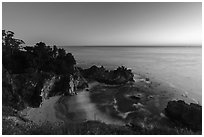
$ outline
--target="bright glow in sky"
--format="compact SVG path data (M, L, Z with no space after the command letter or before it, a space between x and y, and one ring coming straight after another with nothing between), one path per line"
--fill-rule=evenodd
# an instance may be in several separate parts
M202 3L140 3L134 2L136 3L2 3L2 13L3 29L14 31L17 37L23 40L28 44L34 44L40 41L46 42L48 44L61 46L66 45L140 45L201 45L202 39Z

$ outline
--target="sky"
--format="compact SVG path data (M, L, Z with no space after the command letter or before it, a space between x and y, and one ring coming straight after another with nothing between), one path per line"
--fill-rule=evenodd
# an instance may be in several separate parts
M84 3L57 2L53 3L10 3L2 2L2 29L14 31L15 37L24 40L29 45L33 45L38 42L42 41L49 45L66 46L98 46L96 45L104 46L108 45L115 46L131 46L192 46L201 45L202 41L202 2L189 3L191 2L179 3L178 2L172 3L160 3L156 2L152 3L141 3L137 2L129 3L100 3L102 2L92 3L88 2Z

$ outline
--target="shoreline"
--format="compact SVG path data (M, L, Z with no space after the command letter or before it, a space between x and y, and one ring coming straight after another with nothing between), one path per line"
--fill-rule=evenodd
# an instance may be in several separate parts
M151 79L151 80L160 84L164 84L168 86L166 87L170 87L176 92L172 92L178 97L175 99L179 99L187 101L186 103L194 103L198 104L202 106L202 94L200 95L196 93L195 93L191 90L186 90L181 87L182 86L172 84L172 83L159 77L157 77L150 73L151 72L135 71L133 69L133 74L135 75L139 75L140 77L147 78ZM97 65L93 63L90 63L88 64L84 62L85 63L79 64L76 65L82 68L89 68L94 65L99 66L97 67L104 66L107 70L111 70L116 68L120 65L113 65L109 64L103 65L101 63L97 63ZM129 68L132 69L132 67Z
M83 90L78 90L77 92L78 94L74 96L54 96L47 99L43 102L41 106L37 108L33 108L29 107L23 110L19 113L22 117L34 122L38 125L42 125L42 124L47 122L55 124L56 123L65 123L65 124L82 122L84 121L95 120L99 121L104 122L107 124L113 124L122 125L122 122L114 120L113 120L107 115L102 112L96 107L94 103L91 102L89 96L89 91ZM95 82L90 82L89 85L89 89L91 89L95 86L99 85L101 83Z
M40 107L36 108L29 107L19 112L21 113L18 114L24 118L25 118L33 122L38 125L42 125L44 123L48 122L55 123L59 123L64 122L56 118L55 113L55 106L57 102L61 97L62 96L52 96L54 97L50 97L50 98L43 101Z
M158 84L159 85L163 85L172 89L170 92L172 92L175 96L175 100L182 100L187 101L185 102L189 104L192 103L198 104L202 106L202 95L200 100L199 96L198 98L199 95L195 93L189 91L185 91L185 90L178 87L167 81L165 81L161 79L157 78L159 77L155 77L151 75L149 74L151 73L147 73L145 74L133 72L134 74L138 75L143 78L147 78L151 80L149 81L151 81Z
M175 89L168 85L168 83L152 80L152 78L137 74L134 78L135 82L130 81L124 84L117 85L113 85L102 83L95 81L89 81L88 83L89 87L84 89L75 91L77 94L73 96L67 96L61 95L50 97L42 102L41 106L37 108L33 108L29 107L23 110L18 112L20 117L34 123L40 127L46 124L54 128L58 128L63 127L62 131L71 125L76 125L85 124L91 122L98 122L104 124L108 126L117 126L122 128L126 127L130 130L135 126L143 129L148 128L156 124L158 129L163 128L166 130L172 128L172 123L170 119L166 115L164 111L169 101L176 100L176 96L183 97L185 102L187 99L191 100L187 97L184 97Z
M190 93L201 94L200 59L200 48L192 52L183 49L182 54L175 49L171 50L136 50L128 49L124 50L112 49L77 50L73 52L65 49L47 45L43 42L39 42L32 46L26 45L23 40L14 38L14 32L3 30L2 57L2 106L3 114L2 125L3 134L44 134L56 131L61 134L81 134L101 134L105 133L116 134L120 134L124 127L128 129L128 134L166 134L183 134L197 134L202 132L202 105L202 99L195 97ZM93 65L89 68L77 67L81 61L86 66ZM99 68L99 64L106 65ZM116 126L120 128L115 132ZM76 54L75 58L72 53ZM95 131L92 132L93 126ZM82 127L85 132L82 132ZM107 129L104 133L104 128Z
M84 90L86 89L75 91L79 94L78 95L72 96L55 96L51 97L43 102L41 106L38 108L27 108L21 111L20 115L32 121L37 124L41 124L45 122L56 123L72 123L85 121L90 120L98 120L106 123L107 124L116 124L120 125L124 124L122 121L117 119L113 120L114 118L109 116L102 111L97 107L97 103L93 101L90 97L90 92L95 92L90 90L94 89L93 88L101 85L105 85L109 88L109 85L100 83L95 81L96 82L90 82L88 83L89 87L89 91ZM143 82L152 86L153 87L148 87L148 89L142 88L145 92L152 89L154 90L150 91L149 96L153 93L154 93L154 97L165 96L175 96L176 92L181 98L182 96L180 91L178 94L178 90L174 89L174 91L172 87L168 87L168 84L162 83L158 83L160 82L150 79L149 81L145 81L145 77L139 74L137 74L136 81L133 83L137 85L134 86L142 86L142 82ZM162 104L161 110L165 108L169 100L163 100L166 102ZM126 115L125 119L131 112L127 112L123 114L122 113L118 115ZM187 101L190 100L188 97L183 97L183 100ZM157 103L156 104L155 106L161 106ZM147 108L151 108L150 106L147 105ZM161 91L163 90L167 90L165 92ZM111 85L110 85L110 87L115 87ZM156 102L157 102L159 101L158 98ZM115 107L117 106L112 106Z
M61 105L65 106L69 106L68 107L70 111L68 113L64 114L63 114L64 110L60 110L59 113L61 112L61 114L66 116L67 123L71 122L72 123L76 123L86 121L99 121L103 122L107 124L114 124L121 125L123 124L119 121L116 121L112 118L111 118L106 114L100 111L97 107L95 103L91 102L90 97L90 92L88 91L82 90L84 91L79 91L77 95L75 96L68 97L64 97L64 99L61 103ZM95 82L91 82L89 87L90 90L94 87L100 84L101 83ZM67 120L70 119L68 115L72 113L72 117L71 121Z

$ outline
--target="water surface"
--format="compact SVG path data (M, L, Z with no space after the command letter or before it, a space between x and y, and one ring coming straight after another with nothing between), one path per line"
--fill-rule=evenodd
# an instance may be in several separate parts
M127 67L132 68L133 72L142 74L147 76L167 83L171 86L176 88L183 92L187 92L189 97L194 98L200 102L202 101L202 47L64 47L68 52L72 52L79 66L88 67L94 64L98 65L102 65L110 69L116 68L118 66L123 65Z

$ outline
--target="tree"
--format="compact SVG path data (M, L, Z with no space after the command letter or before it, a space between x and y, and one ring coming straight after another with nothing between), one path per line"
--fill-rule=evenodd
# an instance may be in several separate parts
M22 43L23 44L25 44L23 40L18 39L14 38L14 32L10 31L8 31L2 30L2 62L4 66L7 70L13 72L11 73L16 73L24 71L24 68L26 64L23 62L25 61L24 54L20 51Z
M66 55L66 51L64 49L60 48L58 50L58 58L64 58Z
M58 50L55 44L53 47L53 51L52 49L53 53L53 58L56 58L57 56L57 52Z
M5 68L13 73L20 73L38 71L38 72L42 71L47 72L53 72L57 74L69 74L73 73L76 62L72 54L70 53L66 53L66 51L62 48L58 48L55 46L51 47L42 42L36 43L33 47L29 46L24 46L22 51L20 45L24 43L22 40L16 39L14 37L14 33L11 31L7 31L3 30L2 33L3 56L3 64Z
M18 50L22 47L20 47L21 44L25 44L25 42L24 41L19 39L13 38L14 36L14 32L10 31L8 31L2 30L2 44L4 48L6 47L11 49L12 53L14 50Z

